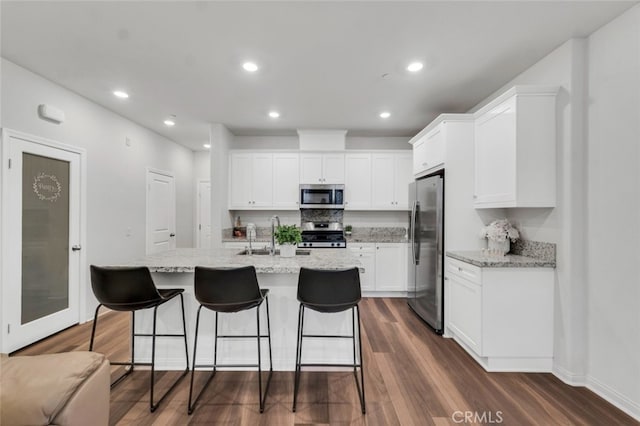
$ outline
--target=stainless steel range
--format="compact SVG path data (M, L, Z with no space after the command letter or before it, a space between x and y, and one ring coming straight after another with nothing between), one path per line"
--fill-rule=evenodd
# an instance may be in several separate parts
M301 227L302 231L302 242L298 244L298 247L313 248L346 248L346 240L344 234L342 223L334 222L303 222Z

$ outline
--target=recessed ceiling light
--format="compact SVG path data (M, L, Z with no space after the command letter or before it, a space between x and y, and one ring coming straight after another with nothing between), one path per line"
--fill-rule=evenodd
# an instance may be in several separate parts
M117 90L113 92L114 95L119 98L126 99L129 97L128 93L125 92L120 90Z
M276 111L271 111L268 113L269 117L274 118L278 118L280 117L280 113Z
M175 121L172 120L172 119L163 120L165 125L170 127L175 125Z
M246 71L250 72L254 72L258 70L258 66L255 63L251 62L245 62L242 66Z
M379 115L380 117L384 119L389 118L391 114L388 112L381 112Z
M208 144L203 144L203 147L208 149L212 146L211 145L207 143Z
M419 71L423 68L423 64L420 62L413 62L407 66L407 70L411 72L415 72Z

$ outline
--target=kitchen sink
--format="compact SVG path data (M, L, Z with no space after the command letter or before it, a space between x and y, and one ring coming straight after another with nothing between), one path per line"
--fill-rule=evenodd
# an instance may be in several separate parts
M254 249L251 251L251 255L269 255L270 253L268 249ZM310 250L305 250L297 249L296 251L296 255L310 255ZM249 255L249 254L248 250L244 250L237 254L239 255ZM280 250L276 250L276 255L280 255Z

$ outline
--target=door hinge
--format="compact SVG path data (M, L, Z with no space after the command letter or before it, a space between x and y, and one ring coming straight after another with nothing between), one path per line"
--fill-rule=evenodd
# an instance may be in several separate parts
M10 334L10 324L7 324L7 334Z
M201 230L201 224L199 224L199 230Z
M8 160L8 168L11 169L12 165L12 160L10 157Z

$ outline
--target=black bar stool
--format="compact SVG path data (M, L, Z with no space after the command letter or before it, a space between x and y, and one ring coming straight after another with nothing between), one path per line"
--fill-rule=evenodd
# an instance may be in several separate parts
M198 401L202 394L214 377L218 367L258 367L258 383L260 412L264 412L264 406L273 371L272 360L268 298L268 289L260 290L254 266L237 268L217 268L195 267L194 295L200 304L197 313L192 371L190 384L188 408L188 414L192 414ZM217 364L217 344L219 338L246 338L253 337L257 338L258 364ZM200 317L202 307L215 311L215 322L214 355L213 364L203 365L196 364L196 355ZM256 315L257 333L253 335L218 335L218 314L244 311L256 307ZM193 399L193 384L196 367L204 367L213 368L210 376L194 400ZM269 360L269 374L263 395L262 386L261 349L261 338L268 338ZM266 302L267 334L263 336L260 331L260 314L259 309L263 301Z
M157 289L147 267L101 267L90 265L92 289L99 303L95 311L89 350L93 351L95 333L98 320L99 309L103 306L116 311L128 311L132 312L131 329L131 362L111 362L112 365L124 365L128 366L127 370L111 385L112 389L134 370L134 366L151 366L150 387L150 411L154 412L161 402L186 374L189 370L188 352L186 332L186 326L183 295L183 289ZM180 376L154 405L154 386L156 337L183 337L185 346L186 368ZM177 296L181 299L183 334L156 334L157 312L158 307ZM150 363L135 363L134 341L137 336L152 337L152 354ZM135 310L154 308L153 323L153 330L151 334L135 333Z
M353 372L361 405L361 412L365 414L365 400L362 349L360 322L358 303L361 299L361 289L358 268L343 270L321 270L301 268L299 276L297 298L300 303L298 321L296 364L294 388L293 413L296 411L297 397L301 372L301 367L310 366L320 367L333 366L353 367ZM302 363L302 341L304 337L319 338L348 338L352 340L353 346L353 364L334 364ZM310 335L304 334L304 313L306 308L323 313L334 313L341 312L351 309L352 329L352 335ZM356 317L358 330L358 359L356 355L356 343L355 339ZM360 370L360 382L358 382L357 371L358 366Z

